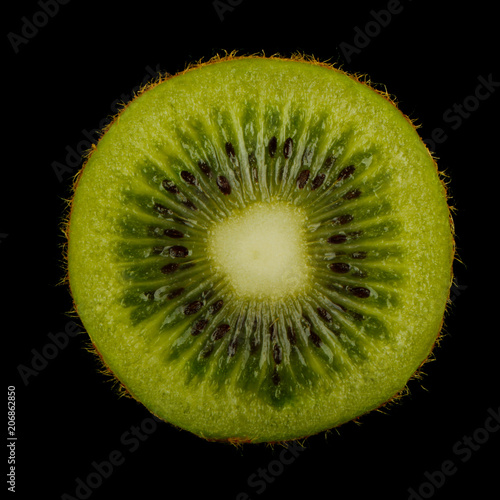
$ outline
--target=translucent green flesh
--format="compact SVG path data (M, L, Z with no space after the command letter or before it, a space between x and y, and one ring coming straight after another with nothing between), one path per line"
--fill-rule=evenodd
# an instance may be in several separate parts
M391 103L364 85L332 69L301 62L247 58L209 65L166 81L134 100L104 136L85 168L74 197L69 231L69 275L73 296L84 325L109 367L136 398L163 419L207 438L276 441L304 436L338 425L382 404L401 389L427 356L440 329L450 283L453 243L445 194L432 160L412 126ZM224 229L256 210L263 210L261 225L249 216L235 231ZM261 259L265 273L254 267L243 273L252 258ZM289 280L273 287L274 271Z

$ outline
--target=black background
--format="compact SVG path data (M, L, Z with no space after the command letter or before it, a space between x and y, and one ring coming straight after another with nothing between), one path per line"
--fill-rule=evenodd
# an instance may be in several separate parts
M492 301L495 285L483 278L495 267L488 223L498 227L491 213L496 194L489 176L498 168L498 124L493 118L500 90L492 91L468 117L451 122L446 112L474 95L480 76L500 82L500 73L494 68L498 39L494 5L454 3L450 10L436 10L435 2L401 0L400 12L351 57L343 50L374 16L370 12L388 9L388 1L346 4L309 1L302 6L289 2L239 1L220 18L212 2L106 2L73 0L65 5L15 51L7 33L21 35L25 17L31 21L42 6L34 1L10 2L4 30L7 70L4 74L3 104L8 110L2 146L9 160L2 166L0 244L2 267L3 337L9 340L4 356L8 366L7 384L16 386L16 493L18 498L61 498L64 493L76 498L77 479L84 481L93 470L92 462L108 461L110 453L119 452L125 459L88 497L114 499L126 494L150 498L206 498L235 499L244 491L252 498L370 498L405 499L445 463L449 459L457 466L441 487L421 489L422 498L455 498L458 493L486 499L497 481L492 470L498 466L498 433L481 434L490 409L498 411L498 351L491 347L498 332L488 325L497 312ZM149 68L173 74L192 62L236 49L241 55L265 50L266 55L277 53L287 56L298 51L340 64L346 71L363 73L395 95L403 112L422 125L419 132L426 139L439 127L447 138L434 147L440 169L449 173L460 259L454 268L457 281L446 323L446 334L423 380L409 382L410 395L384 413L374 412L361 419L362 425L347 424L336 430L309 438L292 463L279 466L281 448L252 444L239 449L225 444L208 442L161 422L135 450L124 437L137 426L150 424L149 413L134 400L118 397L97 369L94 357L85 350L86 335L76 336L35 375L22 378L20 373L49 342L48 334L64 331L72 303L66 287L57 284L63 278L60 223L70 191L72 172L54 173L54 161L65 165L68 148L75 149L113 110L113 103L149 77ZM246 481L260 470L269 471L272 479L263 492ZM485 443L465 445L464 436L475 436ZM455 453L457 448L470 450L470 459Z

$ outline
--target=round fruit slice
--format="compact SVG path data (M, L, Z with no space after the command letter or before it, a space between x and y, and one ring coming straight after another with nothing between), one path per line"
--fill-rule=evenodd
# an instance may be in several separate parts
M254 442L287 440L307 436L346 422L383 404L401 391L428 356L440 331L450 286L454 244L445 190L432 158L409 120L385 97L357 79L326 65L300 59L231 56L189 69L144 91L120 113L91 154L76 184L67 231L69 280L77 312L105 363L131 395L164 420L208 439Z

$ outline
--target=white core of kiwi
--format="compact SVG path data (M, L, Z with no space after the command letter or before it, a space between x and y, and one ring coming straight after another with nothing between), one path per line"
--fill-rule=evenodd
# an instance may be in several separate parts
M208 236L208 250L214 271L222 274L237 296L252 299L280 300L307 290L310 283L307 246L305 234L306 217L303 210L290 204L282 203L256 203L242 211L236 211L228 218L214 225Z

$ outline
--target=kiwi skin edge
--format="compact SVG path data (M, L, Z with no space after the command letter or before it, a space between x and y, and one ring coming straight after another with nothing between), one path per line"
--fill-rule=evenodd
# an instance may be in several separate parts
M289 59L276 55L269 57L262 55L237 56L235 51L223 56L218 55L207 61L188 65L186 69L174 75L162 76L142 87L133 98L131 102L145 92L170 79L211 64L238 59L253 58L261 58L285 60L303 62L336 70L341 72L375 91L396 107L396 101L387 93L374 88L367 78L361 75L351 75L340 70L330 63L317 61L314 57L298 54L292 55ZM69 280L68 259L69 227L75 193L83 172L91 156L97 150L97 145L93 145L85 156L85 160L79 172L74 176L72 186L72 196L67 201L67 212L62 223L62 230L64 237L63 252L65 276L61 282L68 285L71 295L73 296ZM101 371L117 384L119 394L138 400L130 390L119 380L106 363L95 346L92 342L87 349L94 353L102 367ZM450 260L453 267L456 252L454 226L452 216L454 209L449 203L449 198L443 173L439 172L435 159L429 151L433 161L448 202L450 226L453 238ZM444 315L440 329L428 356L421 364L409 380L418 379L423 375L422 369L424 365L432 359L433 353L443 335L444 321ZM239 437L223 439L217 439L196 434L209 441L224 441L236 445L253 442L250 438ZM400 400L402 396L408 392L408 384L376 409L380 410L384 407ZM123 104L121 109L103 129L100 133L99 140L120 117L123 112L130 104ZM74 300L71 314L78 317L78 309ZM416 129L414 122L405 116L406 120ZM450 303L448 290L448 298L445 316ZM453 268L450 272L451 280L453 280ZM273 441L277 443L291 441L288 439L284 441ZM294 439L303 439L309 436L302 436ZM355 422L363 415L354 418Z

